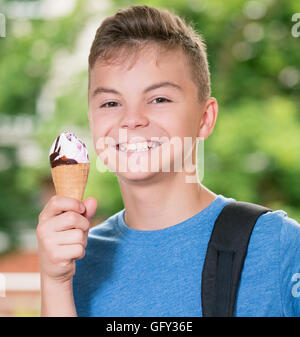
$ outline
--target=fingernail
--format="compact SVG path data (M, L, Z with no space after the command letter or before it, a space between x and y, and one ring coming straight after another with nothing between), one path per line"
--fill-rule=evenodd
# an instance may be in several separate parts
M85 210L85 208L83 204L80 204L80 210L82 214Z

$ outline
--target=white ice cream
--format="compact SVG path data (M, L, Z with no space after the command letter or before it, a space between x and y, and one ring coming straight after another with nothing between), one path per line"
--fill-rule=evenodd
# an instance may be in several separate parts
M50 150L49 156L51 156L54 152L59 154L53 159L54 162L58 160L63 157L70 160L74 160L78 163L89 163L89 158L87 149L84 143L75 135L73 133L63 132L53 143Z

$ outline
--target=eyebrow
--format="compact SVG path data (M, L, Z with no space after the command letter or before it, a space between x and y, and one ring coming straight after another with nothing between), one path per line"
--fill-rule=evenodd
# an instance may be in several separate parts
M177 84L172 82L166 81L165 82L161 82L153 84L146 88L143 92L144 93L146 93L155 89L163 87L170 87L175 88L181 91L184 90ZM94 90L93 95L93 96L103 93L110 93L118 95L121 95L121 93L114 89L101 87L98 87Z

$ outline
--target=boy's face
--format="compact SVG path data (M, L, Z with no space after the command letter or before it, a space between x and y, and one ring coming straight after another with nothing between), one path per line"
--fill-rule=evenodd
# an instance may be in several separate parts
M145 49L138 57L136 62L132 64L130 58L118 64L104 64L98 61L90 72L89 103L89 117L92 134L97 153L110 169L114 170L121 179L129 181L139 181L148 179L154 176L162 175L162 168L167 164L173 172L174 161L184 157L183 151L184 137L190 137L194 143L199 134L203 112L203 106L198 99L198 89L191 78L191 72L185 56L180 50L158 54L156 49L152 46ZM163 140L164 144L146 151L134 151L134 147L128 146L133 152L120 151L120 146L113 146L125 140L120 138L120 129L126 136L125 143L141 143L155 139ZM182 147L171 146L170 155L164 157L165 146L176 138L182 140ZM145 161L146 157L148 161L147 168L144 172L130 172L129 166L134 167ZM150 163L151 159L159 158L159 169L152 170ZM114 141L105 147L105 152L102 141L105 137L109 137ZM104 160L105 155L116 159L116 166ZM124 162L126 166L125 170L119 167L124 167Z

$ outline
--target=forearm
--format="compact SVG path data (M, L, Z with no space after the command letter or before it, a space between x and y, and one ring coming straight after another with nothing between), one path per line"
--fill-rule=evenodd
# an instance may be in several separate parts
M46 317L76 317L77 314L74 302L72 280L64 283L60 283L48 278L41 274L41 316Z

